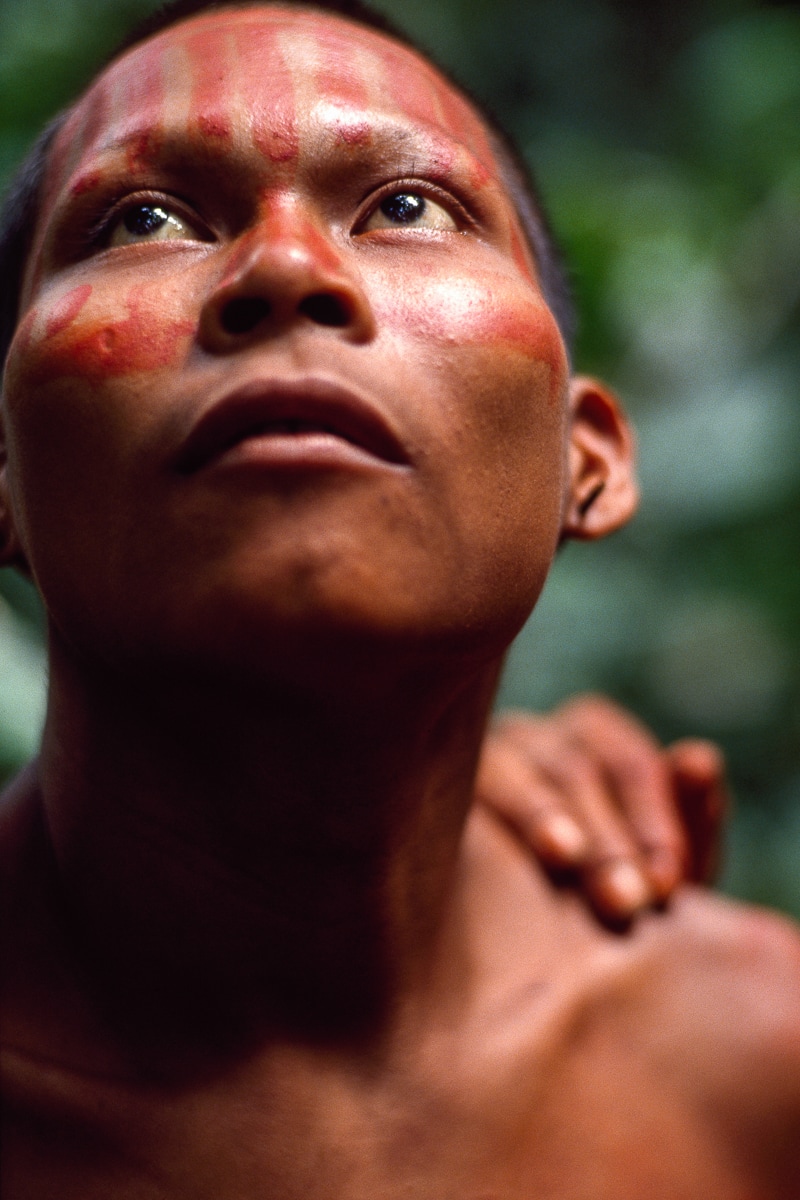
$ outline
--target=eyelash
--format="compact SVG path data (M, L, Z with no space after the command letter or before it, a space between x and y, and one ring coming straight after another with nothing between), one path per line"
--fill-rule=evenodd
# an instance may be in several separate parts
M158 205L166 208L197 231L200 241L215 241L215 235L212 229L193 208L190 203L177 196L155 190L143 190L115 198L90 225L81 241L85 250L95 254L107 249L115 223L122 219L126 212L140 205ZM412 177L390 180L376 189L372 188L359 204L350 232L356 236L383 202L394 195L406 192L417 194L440 205L450 213L460 232L468 232L477 228L477 223L458 198L430 181Z
M139 206L153 205L166 208L201 235L198 240L214 240L213 232L189 203L176 196L161 192L144 190L140 192L126 194L113 201L90 226L86 235L86 244L89 249L96 252L106 249L115 224L130 210Z
M411 177L394 179L376 189L371 189L367 196L362 199L357 215L352 227L352 233L358 233L361 228L378 209L384 201L394 195L407 192L417 194L438 204L450 214L458 227L458 232L469 232L477 229L477 223L462 202L450 192L427 180Z

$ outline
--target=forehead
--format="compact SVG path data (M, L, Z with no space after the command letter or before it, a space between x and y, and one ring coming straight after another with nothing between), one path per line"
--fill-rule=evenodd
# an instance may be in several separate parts
M60 167L70 169L84 153L144 137L147 130L188 124L210 139L224 138L244 126L259 149L276 162L291 160L302 151L303 130L315 119L336 125L343 141L368 137L369 124L359 126L359 113L442 136L464 148L487 170L497 171L488 131L474 108L428 61L411 49L376 31L332 14L269 6L210 12L175 25L135 47L105 70L77 105L55 148Z

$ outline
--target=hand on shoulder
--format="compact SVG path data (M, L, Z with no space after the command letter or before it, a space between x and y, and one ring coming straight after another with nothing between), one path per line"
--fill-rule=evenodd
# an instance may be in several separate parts
M502 713L486 737L478 779L477 798L512 827L548 871L569 873L603 921L627 921L654 905L662 905L684 879L707 882L713 878L728 804L724 759L714 743L689 738L664 748L637 719L605 697L588 695L575 698L544 716L520 712Z

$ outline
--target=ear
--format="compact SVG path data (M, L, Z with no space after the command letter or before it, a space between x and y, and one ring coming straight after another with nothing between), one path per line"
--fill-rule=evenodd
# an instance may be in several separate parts
M602 537L624 525L636 511L639 497L634 468L635 446L632 430L615 396L601 384L591 378L576 376L570 383L570 433L568 459L570 482L562 526L562 538L589 540Z
M0 567L11 566L16 567L30 578L30 570L18 534L9 493L6 448L2 406L2 396L0 393Z

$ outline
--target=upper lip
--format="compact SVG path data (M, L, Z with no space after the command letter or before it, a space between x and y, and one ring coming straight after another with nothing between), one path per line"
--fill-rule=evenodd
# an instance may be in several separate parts
M210 406L196 422L179 450L176 466L181 473L190 473L200 469L241 441L267 433L274 426L276 432L286 432L285 422L297 422L313 431L329 432L363 449L378 458L394 464L406 464L409 460L400 440L385 417L357 393L333 381L317 378L282 380L258 380L241 387Z

